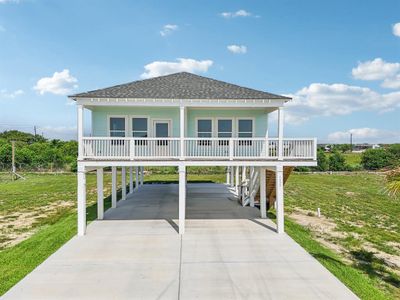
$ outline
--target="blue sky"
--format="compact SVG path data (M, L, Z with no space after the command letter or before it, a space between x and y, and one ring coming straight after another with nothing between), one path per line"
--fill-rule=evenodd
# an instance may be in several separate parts
M75 138L76 108L68 102L66 95L127 82L158 74L182 70L187 70L206 76L270 92L292 95L294 100L287 108L285 131L286 136L318 137L321 142L342 142L348 140L349 132L353 133L356 142L400 142L400 23L400 1L170 1L102 1L0 0L0 130L18 129L32 132L34 124L48 137Z

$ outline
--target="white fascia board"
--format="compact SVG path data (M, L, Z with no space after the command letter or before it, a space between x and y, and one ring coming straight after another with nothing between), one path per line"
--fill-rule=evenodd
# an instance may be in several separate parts
M128 98L74 98L77 104L80 104L86 106L142 106L177 107L181 106L192 107L280 107L285 105L285 99L244 99L240 100L230 99L192 99L188 100L170 99L150 99Z

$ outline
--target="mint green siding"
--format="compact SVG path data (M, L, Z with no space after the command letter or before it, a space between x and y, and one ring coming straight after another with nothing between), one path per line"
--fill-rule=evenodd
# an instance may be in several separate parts
M179 137L179 108L173 107L92 107L92 132L93 136L108 136L108 116L124 116L128 118L127 125L127 136L131 136L130 128L131 116L149 117L149 135L153 136L152 125L154 120L170 120L172 124L171 133L172 137ZM262 109L221 109L217 108L213 109L203 109L187 108L186 133L187 137L196 137L196 122L197 118L212 118L214 123L214 128L216 132L216 123L218 118L232 118L235 129L238 118L250 118L254 119L254 137L264 137L268 126L268 114Z

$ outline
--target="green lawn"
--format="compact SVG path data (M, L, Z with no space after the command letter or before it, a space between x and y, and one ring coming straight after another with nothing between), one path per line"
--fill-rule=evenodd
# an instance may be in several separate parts
M295 174L290 177L285 188L285 206L286 212L293 220L306 226L310 231L311 236L340 255L346 263L350 264L356 269L368 275L374 285L395 299L400 297L400 199L395 200L389 197L383 192L384 178L380 175L362 173L358 174L339 175L319 174ZM322 218L317 218L317 207L321 210Z
M382 299L399 298L399 278L396 269L388 266L387 257L381 258L382 253L390 254L390 258L399 257L400 238L398 229L400 213L399 202L389 198L381 192L382 178L376 175L361 174L349 175L294 174L290 177L285 190L287 213L292 219L286 219L287 233L315 257L359 296L364 299ZM0 296L72 237L76 232L76 178L74 174L56 175L46 175L26 174L27 181L11 182L0 176L0 232L5 249L0 250ZM87 179L88 221L95 219L97 210L96 205L95 174L90 174ZM302 222L300 216L316 221L315 210L321 208L322 220L330 226L326 232L321 232L317 227L297 224ZM205 181L222 182L226 179L224 173L215 175L188 175L188 181ZM157 174L145 176L145 182L164 182L177 181L177 175ZM13 246L6 246L11 239L28 233L29 237ZM110 192L110 174L105 173L105 196ZM105 204L108 208L111 200L106 197ZM25 224L17 221L23 219L31 220ZM10 228L3 224L14 224Z

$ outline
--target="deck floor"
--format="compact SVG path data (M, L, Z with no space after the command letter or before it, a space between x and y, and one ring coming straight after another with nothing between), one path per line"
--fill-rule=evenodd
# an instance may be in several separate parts
M178 186L174 184L146 185L123 201L118 202L118 208L107 210L105 220L92 222L88 227L86 236L73 238L7 293L3 299L358 299L349 290L302 248L285 234L279 235L274 232L272 221L259 219L259 209L240 206L226 185L204 184L188 184L186 233L182 236L177 235L178 197Z

